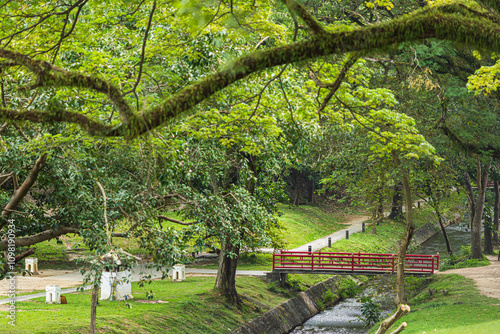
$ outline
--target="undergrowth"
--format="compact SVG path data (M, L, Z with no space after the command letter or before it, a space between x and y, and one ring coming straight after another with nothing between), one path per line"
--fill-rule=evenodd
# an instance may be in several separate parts
M490 263L486 256L484 254L482 259L470 259L471 251L470 246L462 246L460 250L457 255L452 255L441 263L440 268L441 271L445 271L451 269L455 269L469 267L475 267L488 266Z

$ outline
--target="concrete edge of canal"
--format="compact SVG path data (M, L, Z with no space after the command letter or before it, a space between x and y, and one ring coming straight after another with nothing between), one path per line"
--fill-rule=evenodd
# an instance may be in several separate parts
M233 334L284 334L288 333L294 328L302 324L307 320L322 311L323 308L332 306L339 302L340 298L326 302L323 296L329 291L336 292L337 288L337 282L338 278L332 277L323 282L317 284L303 292L300 292L298 296L290 299L282 303L260 316L245 324L230 333Z

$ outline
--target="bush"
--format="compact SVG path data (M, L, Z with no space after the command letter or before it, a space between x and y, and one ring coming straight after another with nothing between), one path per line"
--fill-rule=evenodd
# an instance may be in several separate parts
M354 280L350 279L345 279L343 280L342 280L338 288L340 295L342 299L351 298L355 296L360 292L361 288Z
M378 322L380 319L381 313L380 309L380 305L374 303L371 298L367 297L365 297L360 300L362 304L361 309L362 316L361 318L365 323L367 327L374 323Z
M289 298L293 297L293 294L289 291L281 286L279 282L273 282L268 285L267 289L272 292L284 295L284 296Z
M331 304L336 301L337 296L330 291L327 291L323 296L323 302L326 304Z

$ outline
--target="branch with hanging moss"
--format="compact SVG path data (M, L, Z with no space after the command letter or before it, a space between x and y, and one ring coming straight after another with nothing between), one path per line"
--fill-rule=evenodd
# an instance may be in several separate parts
M325 31L321 24L317 21L315 17L310 14L305 6L298 3L294 0L281 0L287 7L290 11L298 15L315 34L321 34L325 32Z
M124 125L128 125L136 119L136 116L128 104L123 97L122 93L118 87L106 80L98 77L85 75L78 72L65 70L48 62L34 59L21 53L4 49L0 49L0 57L10 60L32 72L36 76L36 81L32 86L21 88L23 90L31 90L40 87L48 88L63 87L86 88L106 95L111 101L120 114L121 120ZM2 114L9 109L1 111Z
M306 40L262 51L257 51L241 57L217 72L210 75L196 83L182 89L157 105L146 108L141 116L134 114L124 99L117 87L103 79L84 75L77 72L66 71L45 62L38 61L24 55L8 50L0 50L0 57L12 60L29 69L37 76L39 85L45 87L82 87L106 94L119 112L123 123L114 127L107 127L83 115L79 118L67 112L72 117L68 120L60 114L45 111L43 117L36 117L37 112L19 111L6 109L0 110L0 122L13 117L18 120L29 120L40 123L63 122L80 123L90 133L105 136L135 137L161 126L181 115L211 96L232 84L254 73L277 66L333 54L341 54L356 51L366 52L404 42L408 42L431 38L454 41L472 47L500 52L500 27L495 17L476 15L467 8L456 4L447 4L441 6L427 7L402 17L349 31L328 32L317 34Z

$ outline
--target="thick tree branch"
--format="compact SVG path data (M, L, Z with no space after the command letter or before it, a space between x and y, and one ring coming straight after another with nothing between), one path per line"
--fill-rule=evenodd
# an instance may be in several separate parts
M470 142L466 142L459 138L448 125L444 123L440 123L438 126L442 133L446 135L449 139L463 151L466 153L480 155L485 153L483 152L489 152L490 156L495 159L500 159L500 150L497 148L490 145L483 146L474 144Z
M10 217L13 211L19 204L23 198L24 198L35 182L41 169L44 167L47 156L47 154L45 153L37 159L29 174L23 183L17 191L13 195L9 202L4 208L1 216L2 220L0 223L0 230L7 224Z
M158 218L161 219L165 220L178 224L187 226L197 224L200 222L185 222L178 220L162 215L158 215Z
M78 233L80 229L76 226L60 226L56 228L44 231L34 235L18 238L15 239L15 247L26 247L48 240L67 234L72 233ZM8 240L5 238L0 241L0 249L6 249L8 245Z
M57 110L47 111L31 109L27 110L17 109L0 108L0 119L3 119L15 121L29 121L35 123L42 123L49 124L59 122L71 123L79 125L82 129L87 131L90 135L101 135L113 131L114 127L109 126L94 120L82 114L65 110Z
M383 334L398 320L403 316L409 313L411 308L407 305L402 305L401 303L396 311L396 312L382 322L379 328L376 333L377 334ZM399 328L397 330L392 333L399 333L402 329L398 332L397 331ZM403 327L403 330L405 326L406 328L406 323Z
M84 75L80 73L72 71L67 71L50 63L44 61L36 60L18 52L8 50L4 49L0 49L0 57L14 61L18 64L25 67L33 73L37 78L36 84L30 88L43 87L51 88L56 87L70 87L90 89L107 95L119 113L122 121L124 125L131 125L136 118L130 107L123 97L119 88L106 80L96 77Z
M290 11L296 13L306 24L315 34L321 34L325 32L325 31L321 25L308 11L305 6L298 3L294 0L281 0L287 7Z

